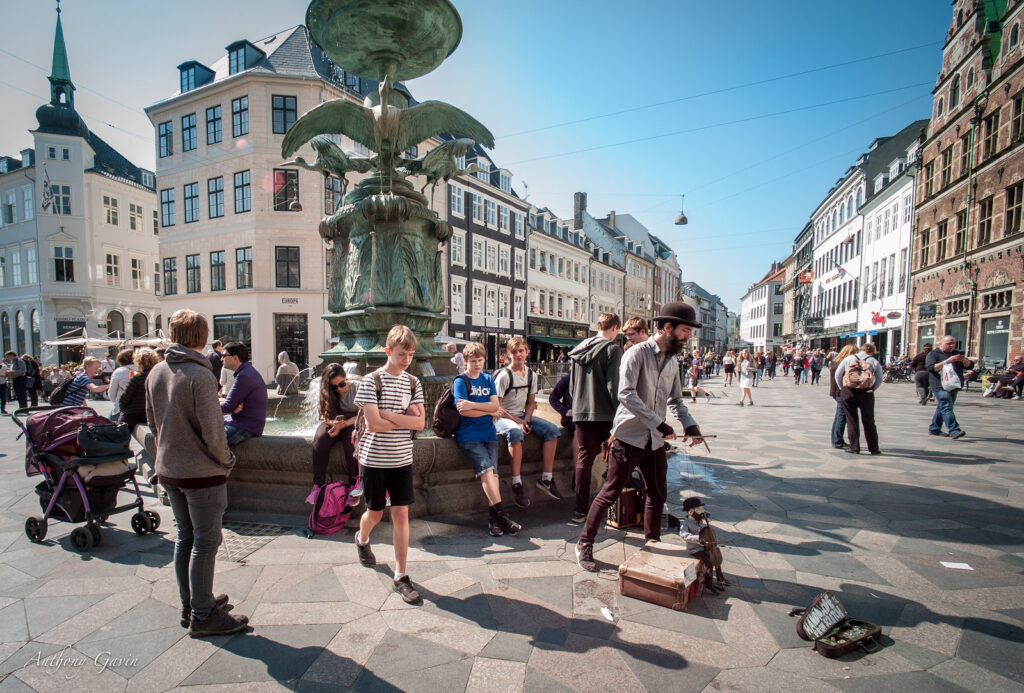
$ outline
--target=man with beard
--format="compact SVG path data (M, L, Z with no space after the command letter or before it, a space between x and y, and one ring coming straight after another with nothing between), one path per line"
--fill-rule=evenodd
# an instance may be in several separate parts
M663 307L662 314L654 319L656 330L654 336L626 351L619 370L618 409L614 418L606 481L590 508L576 548L577 563L586 571L597 572L597 565L593 557L593 541L608 509L619 497L634 468L639 467L647 492L644 516L645 539L652 542L660 539L663 507L667 494L667 465L665 441L677 438L675 432L665 419L667 406L671 404L686 436L692 438L691 446L701 442L699 428L681 400L682 386L672 357L679 354L694 328L701 326L692 307L682 302L672 302Z

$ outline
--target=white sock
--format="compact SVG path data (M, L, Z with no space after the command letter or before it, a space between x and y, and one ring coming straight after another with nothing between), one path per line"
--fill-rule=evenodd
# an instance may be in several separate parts
M362 541L360 538L358 531L355 536L355 540L357 544L361 546L365 546L369 544L368 538L366 541Z
M394 581L397 582L407 575L405 572L399 572L395 571Z
M513 475L512 479L512 483L513 485L522 483L521 476L519 475Z
M542 480L547 481L551 481L553 478L553 473L551 472L543 472L542 475Z

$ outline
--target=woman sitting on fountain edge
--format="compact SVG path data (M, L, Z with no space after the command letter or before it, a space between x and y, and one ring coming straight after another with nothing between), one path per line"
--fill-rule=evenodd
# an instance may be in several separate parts
M358 462L352 442L352 432L358 410L354 402L357 389L349 384L346 373L340 363L329 363L324 369L320 382L319 415L321 421L314 435L312 446L313 488L306 502L314 503L319 489L326 483L326 476L331 451L335 444L341 444L345 457L349 481L352 485L348 498L347 505L358 504L362 491L358 470Z

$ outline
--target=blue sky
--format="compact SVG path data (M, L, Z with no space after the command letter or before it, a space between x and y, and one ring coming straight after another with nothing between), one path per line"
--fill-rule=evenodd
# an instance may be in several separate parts
M623 2L608 0L455 0L465 25L462 45L439 69L408 84L417 99L441 99L466 109L496 134L495 162L512 170L518 192L528 183L530 201L570 217L573 191L587 191L592 214L631 213L676 250L685 277L720 295L734 311L747 287L788 254L790 243L829 188L875 137L895 133L911 121L928 116L952 5L936 0L862 0L856 3L815 1L706 3L687 0ZM190 58L211 64L234 39L262 37L302 22L307 4L304 0L180 0L170 3L129 0L65 0L63 17L77 105L89 127L141 166L153 167L152 128L141 109L177 90L177 65ZM6 31L0 59L0 153L12 154L29 145L36 107L46 98L54 21L53 3L42 0L0 0ZM736 89L729 88L897 51L891 55ZM687 226L673 226L681 193L686 193Z

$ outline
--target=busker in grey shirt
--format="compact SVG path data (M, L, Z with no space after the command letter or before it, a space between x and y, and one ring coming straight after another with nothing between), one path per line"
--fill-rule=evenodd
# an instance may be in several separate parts
M665 441L678 437L666 420L667 407L672 407L692 445L702 442L700 429L681 399L682 389L677 368L672 357L680 353L693 328L701 326L692 307L682 302L672 302L663 307L663 314L653 319L657 330L654 336L628 350L622 358L618 394L619 407L614 418L611 433L614 439L611 445L606 482L590 508L576 548L579 566L591 572L598 571L593 556L593 541L608 509L619 497L634 468L639 467L646 489L644 520L645 540L652 541L660 540L663 505L667 496L667 463Z

